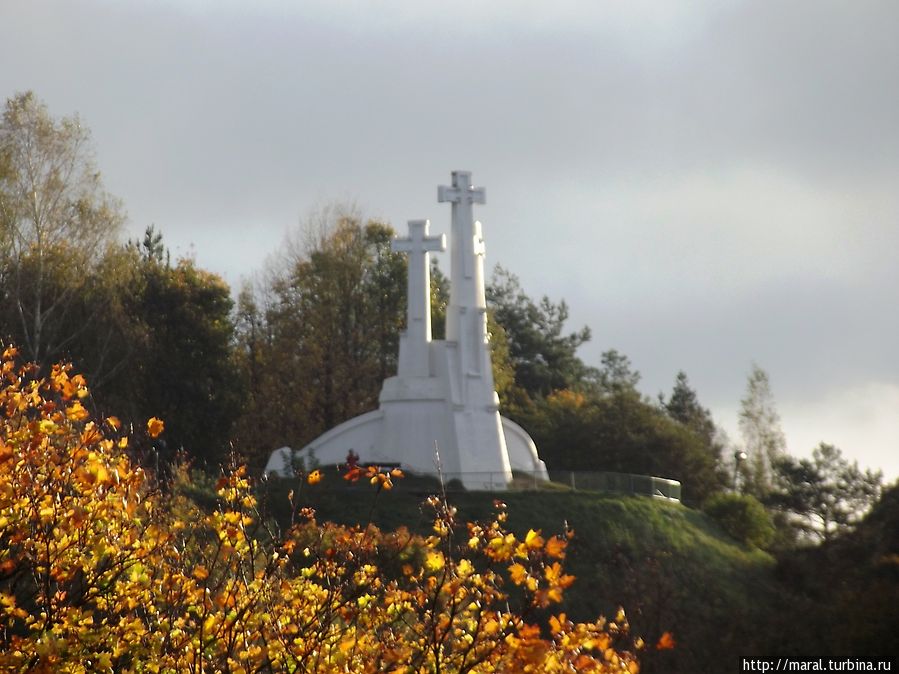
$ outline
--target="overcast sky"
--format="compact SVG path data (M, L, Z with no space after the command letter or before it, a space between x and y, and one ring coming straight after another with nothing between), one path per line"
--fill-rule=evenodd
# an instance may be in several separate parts
M189 254L236 286L258 269L312 208L334 200L354 200L367 214L387 219L402 232L408 219L431 218L433 232L447 232L450 207L436 202L436 189L454 169L470 170L488 199L476 212L484 225L488 265L500 263L519 276L527 293L569 302L572 329L589 324L594 337L581 356L594 366L609 347L625 353L641 373L644 393L669 392L678 369L685 370L704 403L736 442L736 415L753 361L768 372L791 453L806 456L819 441L833 442L861 464L899 474L899 1L788 1L477 1L197 0L1 0L0 5L0 97L31 88L57 116L78 113L92 132L106 187L125 202L132 237L154 222L176 254Z

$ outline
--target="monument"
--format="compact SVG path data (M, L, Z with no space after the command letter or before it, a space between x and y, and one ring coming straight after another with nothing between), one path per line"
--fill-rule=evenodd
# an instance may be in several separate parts
M343 463L351 449L363 464L398 465L413 473L442 474L446 480L459 479L467 489L504 489L511 482L513 469L547 480L546 469L531 438L519 425L499 415L499 401L494 387L486 321L484 266L485 249L481 224L473 218L473 204L485 204L485 189L472 186L470 172L452 172L452 185L438 187L438 201L451 203L451 288L446 320L446 340L431 340L429 253L446 250L446 237L429 235L429 220L410 220L408 237L394 239L393 250L408 253L407 326L400 339L397 375L384 381L379 398L379 408L338 425L298 451L282 448L273 452L265 472L289 476L294 461L314 461L322 465Z

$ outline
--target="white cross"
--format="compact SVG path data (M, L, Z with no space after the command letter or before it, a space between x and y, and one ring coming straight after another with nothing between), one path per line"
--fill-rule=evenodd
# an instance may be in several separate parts
M407 330L413 330L412 321L425 319L425 311L428 307L430 291L429 280L428 255L429 251L444 251L446 247L446 235L428 236L429 220L414 220L408 222L409 235L405 238L396 238L391 243L392 250L398 252L405 252L409 254L408 273L408 296L407 301L408 321Z
M471 173L464 171L454 171L452 174L453 182L453 186L438 186L438 202L446 202L461 203L465 202L470 203L485 204L486 200L485 189L482 187L473 187L471 183Z
M452 202L452 217L454 242L454 251L458 251L461 256L461 270L466 278L472 278L474 273L475 256L483 254L483 241L478 223L473 222L472 204L484 204L486 200L485 188L481 187L473 187L471 181L471 173L466 171L453 171L452 176L453 186L438 186L438 202ZM466 244L461 242L471 240L473 245L469 250L465 250Z

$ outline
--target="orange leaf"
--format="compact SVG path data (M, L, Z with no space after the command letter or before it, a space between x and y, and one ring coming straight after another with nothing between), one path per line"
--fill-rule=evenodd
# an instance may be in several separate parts
M163 432L164 428L164 422L160 419L156 417L153 417L148 420L147 425L147 431L151 438L156 438Z
M544 550L547 556L560 559L564 558L565 552L564 552L567 545L566 541L557 536L555 536L547 540Z
M509 568L510 576L513 582L517 585L521 585L527 577L527 571L524 566L519 563L513 563Z
M656 645L656 650L666 650L675 649L676 643L672 633L667 631L661 635L661 636Z

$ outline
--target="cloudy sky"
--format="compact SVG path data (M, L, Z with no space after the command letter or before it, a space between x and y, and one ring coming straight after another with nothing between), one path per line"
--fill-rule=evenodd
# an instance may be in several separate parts
M582 357L595 365L602 351L615 347L630 357L649 396L668 389L682 368L716 419L737 441L736 414L753 361L768 372L791 452L804 456L821 440L836 444L862 464L899 477L899 163L899 4L893 0L690 1L510 0L435 2L423 1L237 0L4 0L0 5L0 97L33 89L57 116L77 112L91 129L107 188L126 202L131 237L154 222L172 248L237 284L258 270L311 210L334 200L354 201L369 215L387 219L402 231L408 219L431 218L433 231L447 231L450 208L436 202L436 189L454 169L470 170L487 192L487 205L480 207L490 265L499 262L519 276L527 293L569 302L572 328L587 324L594 334Z

